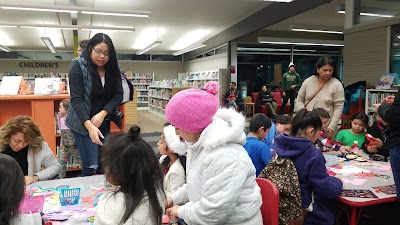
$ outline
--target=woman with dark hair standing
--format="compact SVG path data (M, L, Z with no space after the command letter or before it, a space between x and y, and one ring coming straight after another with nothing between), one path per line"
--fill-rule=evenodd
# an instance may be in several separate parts
M82 161L82 176L89 176L98 173L102 173L99 159L100 147L104 138L110 131L110 116L121 103L123 94L120 72L118 65L116 54L112 41L108 35L101 33L97 33L89 42L87 46L83 51L81 56L75 59L70 66L69 76L71 100L66 121L66 125L72 130Z
M323 108L327 110L330 116L330 120L326 130L327 139L332 139L337 131L338 123L342 115L344 104L344 91L343 86L335 72L335 63L333 59L329 57L321 57L316 64L316 74L311 76L304 81L298 93L295 106L296 110L294 111L299 111L300 109L305 108L309 111L311 111L315 108Z

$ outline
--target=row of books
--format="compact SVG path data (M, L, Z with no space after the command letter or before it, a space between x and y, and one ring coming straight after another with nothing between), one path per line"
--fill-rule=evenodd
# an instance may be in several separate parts
M25 79L21 76L4 76L0 85L0 95L28 95L32 94L37 95L49 95L64 94L69 93L69 87L68 78L45 78Z
M177 79L165 79L162 81L153 81L151 84L152 87L164 87L168 88L177 87L184 87L183 82Z
M125 73L128 78L140 78L151 79L151 81L154 77L154 73L142 73L134 72L134 73L131 71L126 71Z
M149 92L149 96L154 97L160 98L169 99L172 97L172 90L168 89L150 89Z
M168 102L167 100L156 99L152 98L149 103L150 106L160 109L165 109L166 106Z
M187 80L195 80L212 79L218 79L219 75L219 72L217 71L204 71L202 72L195 72L181 73L179 74L180 78L180 79Z
M10 72L6 72L4 73L0 73L0 78L2 78L4 76L21 76L26 79L43 78L68 78L68 73L58 73L54 72L44 73L28 73Z
M370 93L369 97L368 106L366 107L371 108L372 108L374 104L380 104L383 100L385 98L390 95L393 95L393 93L389 92L377 92L375 93Z

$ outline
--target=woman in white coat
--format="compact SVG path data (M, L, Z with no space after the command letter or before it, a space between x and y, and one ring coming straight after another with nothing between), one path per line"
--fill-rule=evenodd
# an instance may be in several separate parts
M232 225L247 224L262 225L262 218L260 207L262 203L260 189L256 183L255 168L243 145L247 139L244 132L245 122L244 116L233 109L219 109L219 99L215 95L219 88L217 82L208 82L205 87L206 91L197 89L189 89L176 93L166 106L166 119L177 129L177 133L188 143L186 171L187 169L186 184L167 198L167 212L172 216L176 216L183 219L188 224L228 224Z

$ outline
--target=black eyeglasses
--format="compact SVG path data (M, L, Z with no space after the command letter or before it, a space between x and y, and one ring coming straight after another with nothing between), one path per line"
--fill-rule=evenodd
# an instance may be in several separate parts
M101 49L93 48L93 51L99 56L103 55L104 56L109 56L110 55L109 51L104 51L104 53Z

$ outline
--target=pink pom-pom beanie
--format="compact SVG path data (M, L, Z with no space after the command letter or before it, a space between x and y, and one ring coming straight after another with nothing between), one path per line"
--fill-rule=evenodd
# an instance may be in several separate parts
M218 83L214 81L209 81L205 86L205 90L195 89L194 88L181 91L174 95L168 103L165 110L165 114L167 121L171 123L175 127L182 130L187 132L194 133L200 132L209 125L212 121L213 117L219 108L220 103L218 97L214 94L217 94L219 88Z

